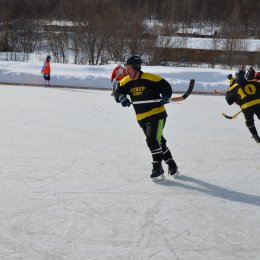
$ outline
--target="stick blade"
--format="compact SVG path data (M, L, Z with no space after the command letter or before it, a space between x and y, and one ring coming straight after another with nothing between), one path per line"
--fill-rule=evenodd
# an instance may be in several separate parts
M191 79L189 85L188 89L187 90L182 96L176 97L171 98L170 101L176 102L177 101L181 101L185 99L190 95L193 90L195 83L195 79Z
M195 83L195 79L191 79L189 85L188 89L184 95L182 97L183 100L187 98L191 93L193 90Z
M234 116L229 116L224 113L222 113L223 116L228 119L235 119L242 111L241 109L240 111L233 115Z
M223 116L228 119L233 119L233 117L231 116L229 116L224 113L222 113Z

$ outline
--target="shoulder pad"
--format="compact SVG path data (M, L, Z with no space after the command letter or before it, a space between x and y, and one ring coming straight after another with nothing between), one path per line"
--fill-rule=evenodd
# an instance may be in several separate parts
M230 87L227 91L227 92L231 91L237 87L238 86L240 85L236 83L231 86Z
M160 81L161 79L162 81L162 77L161 77L157 75L143 72L141 78L141 79L145 79L150 80L156 82Z

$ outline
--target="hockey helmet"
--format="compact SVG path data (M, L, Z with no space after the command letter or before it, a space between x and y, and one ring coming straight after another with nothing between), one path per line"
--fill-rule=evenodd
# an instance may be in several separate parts
M240 69L236 71L235 75L236 81L238 79L245 78L245 71L242 69Z
M228 74L227 77L230 81L233 77L232 74Z
M245 85L247 81L246 80L245 75L245 71L243 69L239 69L235 74L235 78L237 83L240 84Z
M142 61L140 57L136 55L129 57L126 62L125 65L125 66L129 65L133 67L136 70L140 71L141 69L141 65Z

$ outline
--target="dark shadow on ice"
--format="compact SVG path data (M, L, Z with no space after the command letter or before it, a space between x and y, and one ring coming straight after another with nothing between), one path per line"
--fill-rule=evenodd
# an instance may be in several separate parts
M241 192L235 191L218 186L198 179L191 177L183 175L180 175L176 180L182 181L185 182L189 182L192 184L183 184L185 183L175 181L167 180L155 183L166 186L170 186L181 187L186 189L200 192L208 194L212 196L236 202L244 203L253 205L258 206L260 206L260 196L252 195ZM191 185L196 183L196 186Z

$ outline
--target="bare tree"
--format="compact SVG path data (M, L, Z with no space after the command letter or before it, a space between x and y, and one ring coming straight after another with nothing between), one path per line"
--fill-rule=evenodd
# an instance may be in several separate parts
M46 34L47 38L47 45L51 52L54 57L55 61L59 63L68 63L68 53L67 53L69 48L68 47L68 35L66 31L61 31L57 32L49 32Z
M92 2L94 1L86 1L87 7L83 13L82 13L80 18L82 22L84 29L82 36L82 40L85 47L88 53L89 64L93 65L97 64L103 60L102 55L103 51L107 45L111 36L109 29L113 22L113 18L109 12L108 13L109 7L107 3L107 9L102 9L99 4L103 1Z
M73 24L75 29L71 35L71 49L74 53L74 63L77 64L87 64L89 60L88 51L85 44L84 43L83 38L84 40L85 30L83 24L80 22L74 22Z
M182 0L133 0L129 1L123 0L79 0L75 1L65 0L0 0L0 50L8 53L10 59L27 59L29 54L44 45L47 39L47 50L52 52L56 62L68 63L69 51L74 55L73 62L77 64L97 64L106 62L110 60L123 60L128 54L138 54L144 56L147 64L158 64L163 57L169 60L174 59L179 62L188 60L188 53L185 49L185 41L173 41L177 27L183 24L183 28L196 24L197 28L203 28L206 22L216 26L223 25L224 49L224 58L213 54L213 50L217 45L220 39L214 38L212 46L212 55L208 55L208 61L213 67L217 60L222 61L230 66L238 62L253 62L253 58L245 53L242 39L247 37L258 38L260 34L259 17L260 9L259 0L231 0ZM53 27L43 35L35 23L41 20L45 21L73 21L73 26L69 29L65 26ZM144 20L154 21L156 18L164 25L153 30L148 29L144 24ZM197 51L192 57L199 62L202 51ZM161 41L163 35L172 39L165 38ZM255 57L259 55L256 51Z

